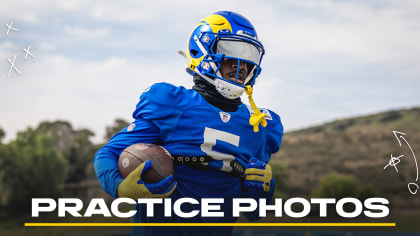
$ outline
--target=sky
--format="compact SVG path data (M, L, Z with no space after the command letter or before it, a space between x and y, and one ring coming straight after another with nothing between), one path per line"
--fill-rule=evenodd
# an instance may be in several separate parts
M290 0L236 1L214 0L209 4L201 4L197 1L144 1L140 0L108 1L76 0L68 1L30 0L2 0L0 11L0 126L6 133L6 141L12 140L18 131L37 126L40 121L69 120L76 129L87 128L95 132L95 142L102 142L106 126L111 125L116 118L132 121L131 116L140 95L144 89L156 82L168 82L179 86L192 87L192 77L185 72L185 59L176 53L179 48L185 51L187 39L192 29L206 16L220 10L230 10L242 14L252 22L266 50L262 63L262 71L254 87L254 98L257 106L268 108L280 115L286 132L344 118L397 109L412 108L420 105L420 1L411 0ZM11 65L15 55L14 65L21 74L17 73ZM35 58L23 51L30 46L29 51ZM242 99L246 104L247 99L244 95ZM7 28L11 25L16 31Z

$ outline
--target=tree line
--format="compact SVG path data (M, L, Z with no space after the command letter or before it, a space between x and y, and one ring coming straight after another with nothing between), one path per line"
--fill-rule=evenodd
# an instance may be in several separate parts
M29 127L25 130L18 133L15 139L7 143L2 142L5 136L4 130L0 128L0 211L0 215L13 216L20 215L29 212L31 205L31 198L39 198L46 197L50 198L59 197L61 193L59 186L65 183L79 183L87 179L89 175L94 175L92 162L95 152L104 144L93 144L92 139L95 133L88 129L75 129L68 121L58 120L56 121L46 121L42 122L35 128ZM121 119L116 119L113 124L105 128L106 134L104 138L108 140L116 133L127 126L129 123Z

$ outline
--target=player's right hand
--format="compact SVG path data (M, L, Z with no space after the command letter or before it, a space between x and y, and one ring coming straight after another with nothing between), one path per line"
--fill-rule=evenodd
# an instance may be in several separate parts
M177 184L172 175L168 176L159 182L157 183L144 183L141 178L142 174L151 168L152 164L151 160L148 160L140 165L133 171L119 184L118 189L118 197L122 197L129 198L136 200L139 198L165 198L171 195L176 188Z

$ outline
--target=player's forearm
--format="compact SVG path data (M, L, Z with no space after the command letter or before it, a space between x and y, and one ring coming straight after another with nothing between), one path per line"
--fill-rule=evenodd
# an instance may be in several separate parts
M94 160L94 166L97 177L100 184L103 189L114 198L118 197L117 196L117 190L118 186L123 179L120 175L118 169L118 159L111 155L110 151L105 146L100 149L96 154Z

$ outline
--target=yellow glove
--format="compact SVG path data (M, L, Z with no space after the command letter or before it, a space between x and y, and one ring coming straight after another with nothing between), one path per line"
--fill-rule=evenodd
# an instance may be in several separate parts
M133 171L119 184L118 189L118 197L123 197L130 198L136 200L139 198L165 198L171 195L176 188L177 184L172 175L168 176L159 182L157 183L144 183L141 177L145 172L151 168L152 164L151 160L148 160L140 165Z
M270 183L272 179L272 174L271 167L270 165L258 160L257 158L252 157L249 161L247 169L245 171L245 182L244 184L246 189L250 191L264 192L268 192L270 189Z
M271 205L272 204L275 186L275 181L272 177L272 173L270 165L263 162L252 156L249 161L247 167L245 170L245 179L243 187L242 197L251 198L257 201L260 199L267 199L267 204ZM262 218L257 214L259 210L252 212L246 212L245 215L249 221L256 221Z

